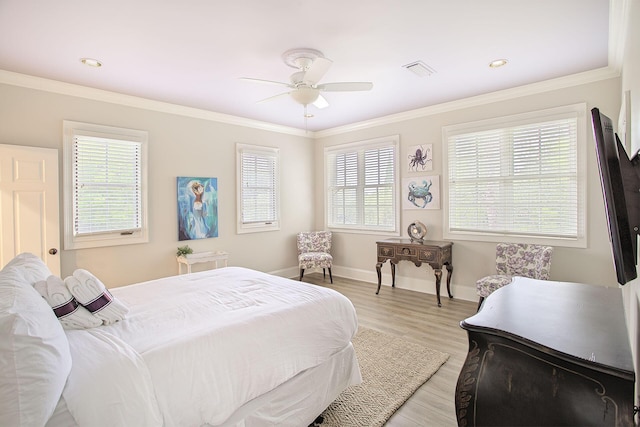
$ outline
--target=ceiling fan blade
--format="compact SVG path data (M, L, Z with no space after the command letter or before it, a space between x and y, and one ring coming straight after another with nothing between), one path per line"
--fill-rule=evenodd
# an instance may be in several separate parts
M321 84L316 87L322 91L335 92L346 91L367 91L372 89L374 83L368 82L335 82L333 83L329 83Z
M288 83L281 82L266 80L253 78L241 77L240 80L249 81L260 83L267 84L282 86L290 88L294 88L296 87Z
M332 65L332 61L323 57L319 57L315 59L311 65L304 75L303 80L306 84L313 85L317 84L322 78L326 73Z
M321 95L319 95L317 99L313 103L313 104L316 108L321 109L325 108L329 106L329 104L325 98Z
M262 103L271 101L278 98L290 95L291 92L285 92L278 94L261 100L256 102L257 103Z

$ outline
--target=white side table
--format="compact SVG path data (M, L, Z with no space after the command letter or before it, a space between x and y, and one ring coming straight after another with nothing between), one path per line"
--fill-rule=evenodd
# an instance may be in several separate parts
M216 252L208 252L189 254L189 256L177 256L176 259L178 263L178 274L182 274L182 265L186 265L187 269L187 273L191 273L191 265L199 263L214 262L216 270L219 266L219 262L223 262L223 266L226 267L228 259L228 253L223 251Z

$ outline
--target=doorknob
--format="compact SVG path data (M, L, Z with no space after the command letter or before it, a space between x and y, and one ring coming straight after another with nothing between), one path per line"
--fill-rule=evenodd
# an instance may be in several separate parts
M56 248L52 248L49 251L48 250L49 254L53 255L57 254L58 250Z

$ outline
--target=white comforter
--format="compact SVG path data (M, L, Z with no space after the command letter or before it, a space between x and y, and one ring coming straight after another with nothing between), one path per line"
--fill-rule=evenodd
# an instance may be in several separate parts
M219 425L242 405L278 386L303 371L321 364L348 345L357 329L357 320L354 308L348 299L335 291L238 267L220 269L161 279L110 290L131 309L126 320L113 325L82 331L69 331L74 367L62 396L78 424L95 426L136 425L199 426L204 424Z

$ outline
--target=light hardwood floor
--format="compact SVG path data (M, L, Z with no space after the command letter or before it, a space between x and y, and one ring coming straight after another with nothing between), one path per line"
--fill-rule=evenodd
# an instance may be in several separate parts
M375 294L377 285L370 283L335 277L331 285L328 276L324 280L321 273L312 273L304 276L303 281L335 289L350 299L356 309L359 325L403 337L449 354L451 358L388 420L386 427L456 426L454 395L458 375L466 357L468 346L466 332L459 327L460 321L476 313L477 303L459 300L446 297L441 297L442 307L437 306L435 295L382 286L379 296Z

